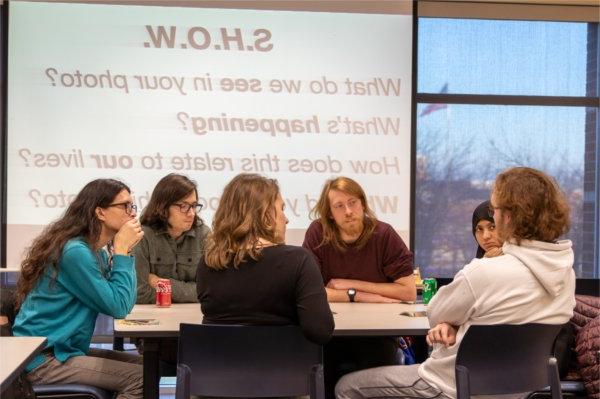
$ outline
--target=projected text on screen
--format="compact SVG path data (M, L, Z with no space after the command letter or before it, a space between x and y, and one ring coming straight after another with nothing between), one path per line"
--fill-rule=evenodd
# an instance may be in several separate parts
M115 177L129 184L139 209L146 205L156 182L168 172L184 173L198 182L200 200L205 206L201 216L209 225L224 185L239 172L256 172L278 179L286 202L290 243L299 244L325 180L342 174L354 178L365 188L371 206L381 220L391 223L408 241L410 202L411 15L395 15L208 9L168 7L15 2L10 8L8 111L7 264L17 266L24 249L41 228L60 215L85 183L97 177Z

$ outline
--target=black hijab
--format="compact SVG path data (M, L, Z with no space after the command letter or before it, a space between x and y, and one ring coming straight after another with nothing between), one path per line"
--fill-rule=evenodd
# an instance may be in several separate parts
M490 216L490 201L488 200L483 202L477 206L473 213L472 220L472 233L475 238L476 228L477 224L482 220L486 220L494 223L494 220L492 216ZM476 254L476 258L482 258L485 253L484 249L478 245Z

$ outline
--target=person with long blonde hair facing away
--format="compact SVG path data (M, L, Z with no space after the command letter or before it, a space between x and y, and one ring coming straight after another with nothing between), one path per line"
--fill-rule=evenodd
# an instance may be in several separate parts
M47 347L26 366L28 379L34 384L80 384L96 386L117 393L117 399L142 399L143 387L141 356L121 352L89 348L98 314L102 313L117 318L125 318L135 304L136 292L136 275L133 257L128 254L143 237L142 227L136 217L136 207L133 203L129 188L120 181L112 179L97 179L89 183L79 192L62 217L47 227L34 241L22 263L21 274L17 287L17 314L13 330L14 336L47 336Z
M212 232L205 243L206 252L197 270L197 293L204 317L204 324L278 325L299 325L305 336L314 343L323 344L330 339L334 326L333 317L329 307L319 268L311 254L303 248L285 244L286 225L288 220L284 212L284 203L276 180L253 174L240 174L226 185L213 221Z

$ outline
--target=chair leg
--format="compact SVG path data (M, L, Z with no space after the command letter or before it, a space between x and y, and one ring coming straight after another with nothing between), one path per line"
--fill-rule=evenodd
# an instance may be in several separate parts
M175 399L190 399L190 387L191 369L185 364L177 364L176 390Z
M469 372L467 368L463 366L459 365L455 367L456 385L456 389L457 399L470 399L470 387Z
M310 380L310 389L309 391L310 395L310 399L325 399L325 393L323 364L317 364L312 367L311 371Z
M551 395L553 399L562 399L562 393L560 385L560 380L557 362L556 358L552 357L548 361L548 375L551 391Z
M114 337L113 340L113 350L118 351L124 351L124 338L122 337Z

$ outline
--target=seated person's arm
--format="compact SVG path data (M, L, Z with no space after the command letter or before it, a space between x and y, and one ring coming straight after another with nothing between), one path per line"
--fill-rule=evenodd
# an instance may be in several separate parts
M328 298L330 302L339 302L348 301L347 290L353 287L357 292L355 299L356 302L389 302L412 301L416 300L416 288L413 274L399 278L393 282L387 283L375 283L366 281L350 279L333 279L328 282L327 286Z
M155 287L150 284L151 279L150 276L150 267L148 241L145 236L138 245L134 249L133 254L135 258L137 285L137 296L136 303L141 304L150 304L155 302L156 298Z
M175 303L187 303L198 302L196 287L196 280L188 281L184 281L170 278L172 289L172 301Z
M355 302L372 303L397 303L402 302L396 299L389 298L376 294L365 292L357 291L355 297ZM326 288L329 302L349 302L349 297L346 290L337 290L329 288Z
M147 280L149 285L154 289L156 289L158 284L158 282L161 278L155 274L151 273L148 274L148 278Z
M471 316L475 310L475 305L476 299L469 283L463 273L463 271L459 271L452 282L445 286L441 287L428 304L427 309L428 318L431 326L436 326L441 323L447 323L454 326L459 326L465 323Z
M172 291L172 301L175 303L188 303L197 302L196 282L195 280L189 281L184 281L172 278L169 279L171 283ZM156 290L157 286L159 280L164 278L152 273L148 273L148 285L154 289L152 290Z
M452 325L448 323L440 323L434 327L429 330L426 339L427 343L432 346L436 343L442 344L446 347L456 344L456 335L458 327Z
M297 311L300 327L307 338L321 345L329 341L334 329L334 319L325 295L321 273L312 256L307 254L300 267L296 287Z
M416 287L413 273L413 256L406 246L401 238L396 231L389 226L382 239L383 249L382 260L379 266L380 270L391 282L379 283L361 280L341 279L333 279L328 282L327 287L340 290L346 290L351 287L357 290L355 300L358 302L389 302L412 301L416 301Z

